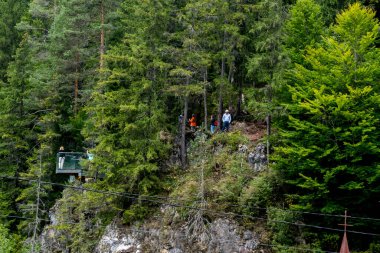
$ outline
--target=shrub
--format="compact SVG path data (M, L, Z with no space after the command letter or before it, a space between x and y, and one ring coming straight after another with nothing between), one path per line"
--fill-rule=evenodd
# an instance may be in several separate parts
M123 216L123 221L127 224L129 224L133 222L134 221L138 221L143 219L148 215L150 210L149 207L138 204L131 205L129 209L124 211Z
M254 178L248 183L247 187L243 190L239 200L240 204L245 207L245 211L252 212L256 210L254 207L260 206L265 207L273 204L275 195L274 192L276 192L279 185L278 178L272 173L268 172L260 175Z
M228 146L230 150L234 150L235 152L238 148L238 145L241 144L245 144L249 142L247 138L248 137L243 136L240 132L229 132L227 133L223 133L214 135L213 138L210 139L212 142L220 144L224 146Z

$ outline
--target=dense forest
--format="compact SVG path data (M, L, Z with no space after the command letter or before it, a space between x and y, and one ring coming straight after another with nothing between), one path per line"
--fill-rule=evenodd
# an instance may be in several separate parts
M205 152L216 143L225 143L224 156L212 157L205 155L209 164L227 164L221 169L230 170L235 177L218 186L217 194L202 188L202 198L215 206L202 205L203 216L213 219L208 210L232 212L243 217L266 217L268 252L338 252L341 243L345 209L351 217L348 235L351 252L380 252L380 26L377 0L352 1L348 0L130 0L119 1L99 0L0 0L0 252L41 252L38 238L49 223L49 211L59 202L62 222L55 229L70 232L70 237L60 239L69 252L92 252L105 227L117 217L125 224L141 221L150 216L163 203L151 200L178 193L178 180L193 167L197 158L194 150ZM264 139L267 157L267 171L253 177L250 170L236 169L241 157L230 155L244 140L234 129L234 122L248 122L267 127ZM92 153L94 159L80 161L91 181L77 177L72 183L66 175L56 173L57 153L62 145L66 152ZM230 109L233 119L230 133L209 134L210 115L215 115L220 123L225 109ZM199 131L207 134L208 139L200 141L189 133L187 119L196 114ZM255 226L252 220L244 218L238 221L245 226ZM197 199L188 197L185 205L192 205ZM94 224L90 230L84 223ZM189 210L180 212L185 217ZM72 193L63 194L64 188Z

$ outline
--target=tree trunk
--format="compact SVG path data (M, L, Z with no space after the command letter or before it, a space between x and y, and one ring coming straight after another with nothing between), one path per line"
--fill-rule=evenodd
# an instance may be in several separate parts
M32 247L31 252L34 253L36 252L35 249L37 245L37 236L38 228L40 223L39 214L39 206L41 201L40 196L41 186L42 166L42 156L40 153L39 158L39 172L37 184L37 190L36 194L37 198L36 197L35 215L35 219L33 232L32 241Z
M99 65L100 69L103 69L104 65L104 55L105 51L104 38L104 5L102 0L101 3L101 11L100 9L101 23L100 40L100 60Z
M75 66L76 64L75 71L74 89L74 115L76 115L78 110L78 105L77 107L78 100L79 80L78 75L79 69L78 71L79 59L79 53L76 53L76 61Z
M229 66L228 79L227 79L230 84L232 85L234 81L234 62L233 60ZM231 110L230 113L232 116L232 118L236 118L236 115L237 111L233 110ZM233 109L233 104L231 100L230 99L228 106L228 110Z
M23 118L24 110L24 101L25 87L25 83L23 79L21 82L21 87L20 102L20 112L19 116L21 120Z
M223 90L224 86L223 84L224 82L223 77L224 79L225 65L225 60L223 57L221 67L221 76L222 80L221 80L219 92L218 115L218 120L220 124L219 125L220 130L222 129L223 121L222 123L223 107L223 99L222 94L223 96Z
M269 165L269 161L270 147L270 143L269 139L271 134L271 115L268 114L266 118L267 128L267 162Z
M218 117L219 125L220 130L222 130L222 126L223 124L222 120L223 110L223 99L222 95L223 95L224 84L225 66L225 57L223 56L221 64L221 81L219 89L218 113ZM226 32L227 31L224 31L223 42L222 50L224 51L225 50Z
M228 81L231 83L235 82L234 81L234 62L231 62L229 69L228 77Z
M204 109L204 117L205 131L207 131L208 125L207 121L208 117L207 108L207 92L206 88L207 82L207 69L206 67L204 74L204 91L203 95Z
M236 116L241 115L241 107L243 98L242 85L242 80L239 81L239 85L238 92L239 92L237 105L237 109Z
M186 96L184 100L184 106L182 122L181 131L181 155L180 153L181 159L181 164L183 169L185 169L187 165L186 142L186 124L188 112L188 96Z
M270 147L270 143L269 139L271 134L271 114L270 110L268 110L268 114L266 119L267 125L267 162L269 167L269 161ZM268 103L269 107L272 101L272 90L271 83L269 83L268 86ZM273 79L273 73L271 71L270 75L272 81Z
M74 83L74 114L77 114L78 108L77 108L78 92L79 81L78 80L78 70L76 67L76 75Z

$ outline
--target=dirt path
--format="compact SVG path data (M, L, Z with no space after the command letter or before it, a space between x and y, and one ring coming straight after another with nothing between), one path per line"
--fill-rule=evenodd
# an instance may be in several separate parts
M240 131L249 138L252 142L256 143L256 142L264 137L266 133L266 125L262 123L248 122L235 122L233 125L233 130L238 130Z

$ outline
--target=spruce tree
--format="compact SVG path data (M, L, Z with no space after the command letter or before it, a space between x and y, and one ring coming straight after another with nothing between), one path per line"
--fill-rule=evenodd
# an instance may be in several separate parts
M207 45L206 41L210 39L207 20L207 16L210 15L209 10L204 8L204 2L200 1L189 1L183 8L179 9L179 15L178 30L173 33L172 37L178 40L179 46L175 45L172 46L174 52L172 68L170 74L173 80L169 90L182 99L183 107L182 112L183 118L180 128L180 152L182 168L186 168L187 164L186 129L187 121L190 117L189 112L191 109L194 114L194 108L189 108L189 104L198 97L201 93L205 94L207 79L207 71L211 62L211 54L206 52ZM207 116L207 110L203 113ZM204 105L207 109L206 101Z
M211 44L211 49L214 54L214 61L219 71L219 77L215 78L214 81L218 87L218 119L220 123L220 129L222 126L222 117L225 107L230 107L232 103L232 99L227 95L232 94L231 85L234 79L234 72L235 74L237 52L242 46L242 42L244 37L241 33L241 27L245 18L243 11L240 7L240 1L232 0L234 1L215 1L210 12L210 16L214 16L214 26L215 32L213 35L214 39L210 40ZM226 102L228 102L228 106L227 106Z
M254 8L253 16L249 20L251 41L253 45L253 49L249 56L246 66L247 70L247 74L254 82L255 89L251 91L254 97L250 107L254 110L254 114L262 116L256 118L261 121L265 118L267 129L267 143L266 148L268 161L271 149L270 141L272 122L272 115L276 110L278 103L275 91L279 90L283 84L283 73L286 63L283 51L281 47L283 28L283 24L286 17L286 2L282 0L261 0L254 4Z
M305 66L307 65L304 56L307 48L314 47L322 40L322 36L325 32L322 16L321 7L312 0L299 0L289 9L289 17L284 24L281 42L281 46L283 61L282 65L287 67L279 69L278 74L281 81L276 90L276 98L282 103L288 103L291 99L291 95L287 86L292 82L292 72L297 64Z
M328 213L341 212L347 208L353 213L364 215L378 215L372 211L376 205L375 196L379 194L379 132L377 128L379 111L379 97L378 93L380 52L375 46L378 35L379 23L373 11L356 3L337 16L336 23L331 29L331 35L323 38L321 45L308 49L305 56L306 66L297 65L293 77L295 81L290 85L290 92L293 96L287 127L282 130L282 145L276 149L276 168L282 173L288 184L294 186L292 193L294 201L293 207L309 210L316 210ZM363 210L363 204L368 208Z
M55 156L59 146L63 145L67 151L82 151L83 146L81 132L85 115L81 110L83 104L88 98L88 91L92 88L99 65L99 26L95 25L100 23L99 2L83 1L55 2L47 3L36 0L32 2L29 14L18 27L29 33L28 44L30 48L27 59L31 60L27 65L29 69L26 79L29 86L26 92L27 109L33 117L33 123L32 130L37 142L29 152L27 158L28 162L24 164L27 168L21 176L31 179L39 178L46 181L65 179L55 175ZM37 203L36 197L37 183L24 186L17 200L25 215L32 217L37 209L24 208ZM57 196L51 192L49 187L41 186L40 190L40 199L44 199L45 205L43 209L47 210ZM31 225L27 219L24 228ZM103 5L108 7L108 2L103 1Z
M87 121L84 134L88 139L92 139L95 145L93 150L95 157L93 169L105 174L105 180L98 183L102 187L131 193L146 194L152 194L159 185L159 165L161 160L166 154L167 146L159 133L164 130L166 125L166 117L163 103L165 78L169 66L161 56L167 54L165 46L165 31L169 24L170 1L140 1L130 0L122 3L122 24L126 27L122 41L109 50L105 57L106 61L105 78L99 82L92 96L93 98L86 110L91 117Z
M321 7L312 0L298 0L290 9L289 13L290 17L285 23L284 27L283 46L287 55L290 59L292 64L298 64L305 65L303 56L307 47L314 47L321 41L323 32L323 24Z
M27 10L28 4L31 1L25 0L2 0L0 3L0 81L6 81L6 73L8 65L11 60L13 55L15 52L18 45L22 38L20 32L16 29L16 25L20 20Z
M29 153L35 144L36 140L32 133L31 129L34 123L33 121L34 117L29 109L29 101L28 94L30 85L27 78L28 74L28 58L27 35L24 39L16 53L15 60L10 65L8 71L8 82L1 87L0 92L0 117L1 121L0 128L1 139L0 146L0 166L3 168L2 175L14 177L27 170L27 161ZM3 214L17 213L17 211L15 199L19 191L20 184L15 180L1 179L5 181L1 185L1 191L2 203L1 208Z

